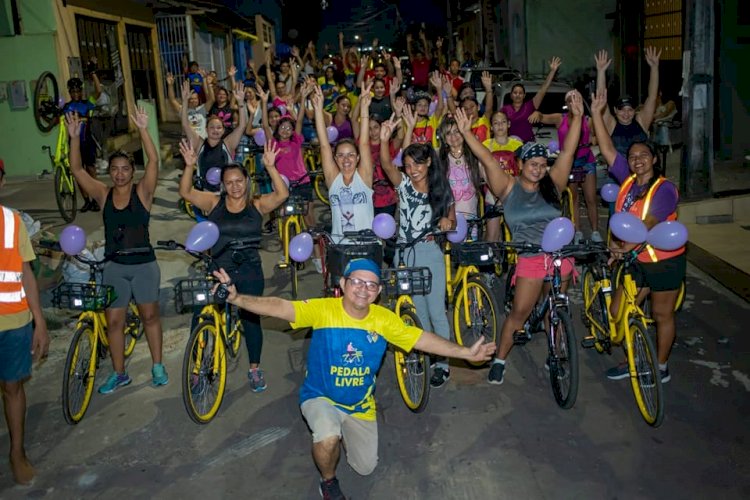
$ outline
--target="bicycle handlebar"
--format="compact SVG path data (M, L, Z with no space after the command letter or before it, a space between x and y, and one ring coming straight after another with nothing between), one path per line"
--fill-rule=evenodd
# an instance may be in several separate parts
M213 254L207 254L202 252L198 252L187 249L185 245L174 240L163 240L157 241L157 245L156 249L173 251L174 250L182 250L197 258L208 261L214 260L228 250L233 250L258 249L262 238L260 235L228 241L223 247Z

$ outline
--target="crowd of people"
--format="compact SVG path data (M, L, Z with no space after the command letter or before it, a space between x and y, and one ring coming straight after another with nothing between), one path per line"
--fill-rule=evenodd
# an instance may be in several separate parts
M522 82L513 87L508 104L495 102L492 77L486 73L480 78L487 97L479 103L474 87L460 78L461 61L444 57L442 38L430 43L423 31L417 39L408 36L406 60L378 47L366 52L345 45L341 34L339 57L318 57L313 43L282 58L269 51L261 69L250 63L242 76L233 66L226 82L192 62L186 66L178 100L175 75L166 75L171 105L179 112L186 139L179 146L185 165L178 194L221 230L217 250L228 240L262 236L272 229L274 211L292 194L312 203L311 178L303 160L304 147L317 147L330 202L331 234L335 242L346 242L345 233L370 228L377 213L389 213L397 219L399 241L412 242L428 229L455 230L459 217L476 218L485 205L501 205L512 239L540 245L545 224L561 215L561 195L569 185L582 185L593 241L602 241L597 206L594 143L622 187L615 209L636 214L648 227L676 217L677 189L662 175L658 159L648 139L657 104L659 52L649 47L645 55L650 71L647 101L636 111L637 103L622 95L611 112L606 97L606 71L611 61L604 50L594 55L599 78L587 117L583 95L572 89L566 96L567 111L544 116L538 110L563 61L553 56L543 87L529 100ZM404 326L393 313L375 304L381 289L381 266L368 259L351 260L340 281L343 297L295 302L263 296L261 257L256 249L241 250L218 260L217 280L229 288L229 302L239 305L247 347L249 388L258 393L268 388L261 365L263 337L260 315L278 316L296 326L314 328L300 404L313 436L313 458L320 472L323 498L342 498L335 474L342 437L349 462L358 473L369 474L377 462L377 431L373 390L387 340L406 350L413 348L443 356L489 362L488 383L502 385L515 331L521 328L542 291L552 265L543 253L521 253L513 277L516 291L497 346L480 342L465 349L451 342L445 303L445 273L440 237L418 242L410 258L432 269L431 294L413 298L424 330ZM91 207L102 207L107 251L150 246L149 215L157 179L156 151L146 129L149 118L140 109L130 115L145 145L146 175L136 183L132 158L116 152L109 160L110 187L91 174L81 142L83 112L70 105L64 115L71 141L70 166ZM128 299L133 297L141 313L153 361L153 386L169 383L161 357L161 332L158 303L159 269L152 249L144 254L115 259L105 268L104 283L114 286L119 299L106 310L113 372L98 391L107 395L132 381L124 369L122 335ZM651 293L663 383L670 379L667 362L675 332L673 309L685 271L684 248L669 252L645 250L638 256L641 294ZM0 349L0 377L6 408L13 407L13 386L29 374L30 364L10 369L11 350ZM257 197L249 191L249 175L241 163L248 146L264 149L258 167L268 173L268 183ZM360 382L343 388L335 381L347 363L341 354L355 348L364 354ZM552 163L547 146L534 141L533 123L555 124L561 150ZM9 420L16 459L12 468L19 483L27 477L17 421ZM450 380L450 364L440 356L432 367L431 386L440 388ZM483 237L490 242L501 240L498 220L488 222ZM206 176L213 167L221 168L221 185L212 187ZM611 250L616 257L633 248L612 238ZM617 366L606 374L613 379L628 377L627 366ZM574 272L573 262L563 263L564 288ZM386 248L386 262L393 262L393 248ZM308 225L316 225L313 209L308 212ZM18 335L31 343L28 329ZM19 264L30 255L22 248ZM81 99L71 86L71 100ZM44 338L34 334L35 346Z

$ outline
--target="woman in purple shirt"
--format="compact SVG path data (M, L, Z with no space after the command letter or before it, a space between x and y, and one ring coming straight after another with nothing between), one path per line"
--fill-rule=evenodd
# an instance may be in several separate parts
M511 90L511 104L505 105L501 109L506 115L510 121L510 128L509 133L525 142L530 142L534 141L534 134L529 118L534 111L540 106L557 70L561 64L561 59L558 57L554 57L549 61L550 70L541 88L531 100L525 101L526 92L525 88L522 84L518 83L513 86Z

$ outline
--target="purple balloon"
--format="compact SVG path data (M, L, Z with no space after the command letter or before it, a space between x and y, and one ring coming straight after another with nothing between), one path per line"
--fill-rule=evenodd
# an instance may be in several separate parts
M575 229L571 220L565 217L558 217L548 223L544 231L542 238L542 249L546 252L554 252L559 250L564 246L568 244L572 241L575 234Z
M255 133L253 137L255 142L258 146L262 146L264 145L266 141L266 137L265 132L263 129L258 129Z
M333 126L329 126L326 130L327 132L327 136L329 143L332 143L336 141L338 137L338 130L337 128Z
M467 235L468 229L467 222L464 215L460 212L456 214L456 230L447 232L447 238L450 242L455 243L460 243L464 241Z
M608 183L603 185L600 192L603 200L609 203L615 202L619 193L619 186L613 183Z
M86 246L86 233L80 226L74 225L69 225L62 230L59 240L60 245L64 253L71 256L79 254Z
M313 240L310 234L306 232L303 232L293 237L289 244L289 255L295 262L304 262L309 258L313 250Z
M277 107L279 111L281 116L283 116L287 114L287 110L286 106L281 105Z
M285 175L284 174L280 174L280 176L283 182L286 184L287 188L290 186L290 182L289 178Z
M439 104L435 101L431 101L429 105L428 111L428 115L430 116L434 115L437 108L437 104Z
M548 144L548 151L550 154L554 154L559 152L560 150L560 146L558 141L556 140L551 140Z
M639 244L645 241L647 236L648 231L645 225L640 218L629 212L617 212L610 218L609 225L612 234L622 241L629 243Z
M390 239L396 234L396 223L394 217L386 213L380 213L373 220L372 228L377 236L383 239Z
M661 250L669 251L676 250L684 246L688 239L688 230L683 224L677 221L664 221L654 226L647 234L646 241L654 247Z
M185 249L196 252L203 252L213 247L219 239L219 230L217 225L209 221L203 221L193 226L188 235L185 242Z
M221 167L212 167L207 171L206 176L206 180L210 185L216 186L221 183Z
M403 166L403 151L401 148L393 160L393 164L398 167Z

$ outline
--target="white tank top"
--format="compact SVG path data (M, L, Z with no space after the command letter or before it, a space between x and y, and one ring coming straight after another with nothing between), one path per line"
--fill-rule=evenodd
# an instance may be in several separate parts
M329 198L331 203L332 219L332 229L331 234L335 243L343 239L344 232L355 231L366 229L371 229L374 216L373 190L365 184L357 171L355 171L351 184L347 186L344 183L343 176L340 172L333 182L329 190Z

